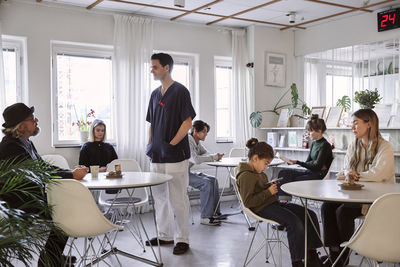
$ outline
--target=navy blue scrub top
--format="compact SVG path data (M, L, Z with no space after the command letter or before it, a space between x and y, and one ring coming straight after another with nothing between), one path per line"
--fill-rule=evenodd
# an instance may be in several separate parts
M150 158L153 163L176 163L190 158L190 149L187 135L175 146L171 145L170 141L174 138L183 122L189 117L194 118L196 114L192 105L189 91L181 84L175 81L167 90L163 97L161 93L161 86L153 91L150 99L146 119L151 125L151 141L146 148L146 153Z

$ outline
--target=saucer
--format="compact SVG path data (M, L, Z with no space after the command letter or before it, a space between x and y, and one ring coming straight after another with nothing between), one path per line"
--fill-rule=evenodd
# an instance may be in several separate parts
M346 190L360 190L365 186L361 184L357 184L357 183L350 185L352 184L341 183L343 184L340 184L341 189Z

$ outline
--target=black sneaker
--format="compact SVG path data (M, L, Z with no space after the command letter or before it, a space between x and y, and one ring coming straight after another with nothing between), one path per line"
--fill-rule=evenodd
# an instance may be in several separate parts
M158 245L157 238L153 238L149 240L148 240L145 242L146 246L151 246L149 245L156 246ZM159 244L162 245L174 244L174 240L163 240L159 239Z
M324 265L322 261L319 257L317 253L308 253L307 258L308 266L315 267L324 267Z
M179 255L183 254L187 252L189 248L189 244L182 242L178 242L175 246L173 250L173 254L175 255Z
M221 222L218 220L214 218L201 218L200 223L201 224L211 226L217 226L221 225Z
M223 214L219 212L220 213L216 213L215 216L213 216L214 219L221 220L225 220L229 217L228 216L227 214Z
M272 229L282 231L286 231L286 228L284 226L280 225L272 225L272 227L271 225Z

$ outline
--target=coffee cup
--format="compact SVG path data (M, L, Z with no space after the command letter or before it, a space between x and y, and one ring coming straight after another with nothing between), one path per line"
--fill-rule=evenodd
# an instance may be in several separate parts
M92 165L94 166L90 166L90 169L92 178L98 178L99 169L99 165Z

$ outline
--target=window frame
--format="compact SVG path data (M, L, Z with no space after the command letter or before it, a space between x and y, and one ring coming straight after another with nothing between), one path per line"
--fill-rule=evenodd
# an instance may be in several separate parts
M28 63L27 58L27 37L8 35L1 35L2 45L2 50L14 50L16 54L17 61L16 66L16 98L16 102L29 103L29 97L27 67Z
M79 139L73 140L60 140L58 134L58 108L57 110L58 102L58 97L57 86L58 82L57 77L57 54L65 54L73 56L104 58L110 58L112 62L114 55L113 46L107 45L103 45L82 43L58 41L51 40L51 79L52 77L51 86L51 105L52 143L52 147L80 147L82 144ZM115 123L115 113L114 109L115 103L115 92L112 85L111 92L112 99L110 109L111 115L110 119L112 123L109 128L117 129L113 127ZM108 142L113 144L117 141L114 139L107 139ZM117 135L116 131L113 138Z
M215 122L216 127L214 127L215 135L215 139L216 143L234 143L236 139L235 131L235 122L232 115L230 118L231 132L231 136L221 137L218 136L217 131L218 118L217 113L217 78L216 71L217 67L221 66L222 67L230 67L231 70L233 70L233 62L231 57L214 56L214 88L215 110ZM230 91L231 89L230 100L230 113L234 115L234 102L235 102L233 89L232 84L233 86L233 78L231 75L231 86Z

